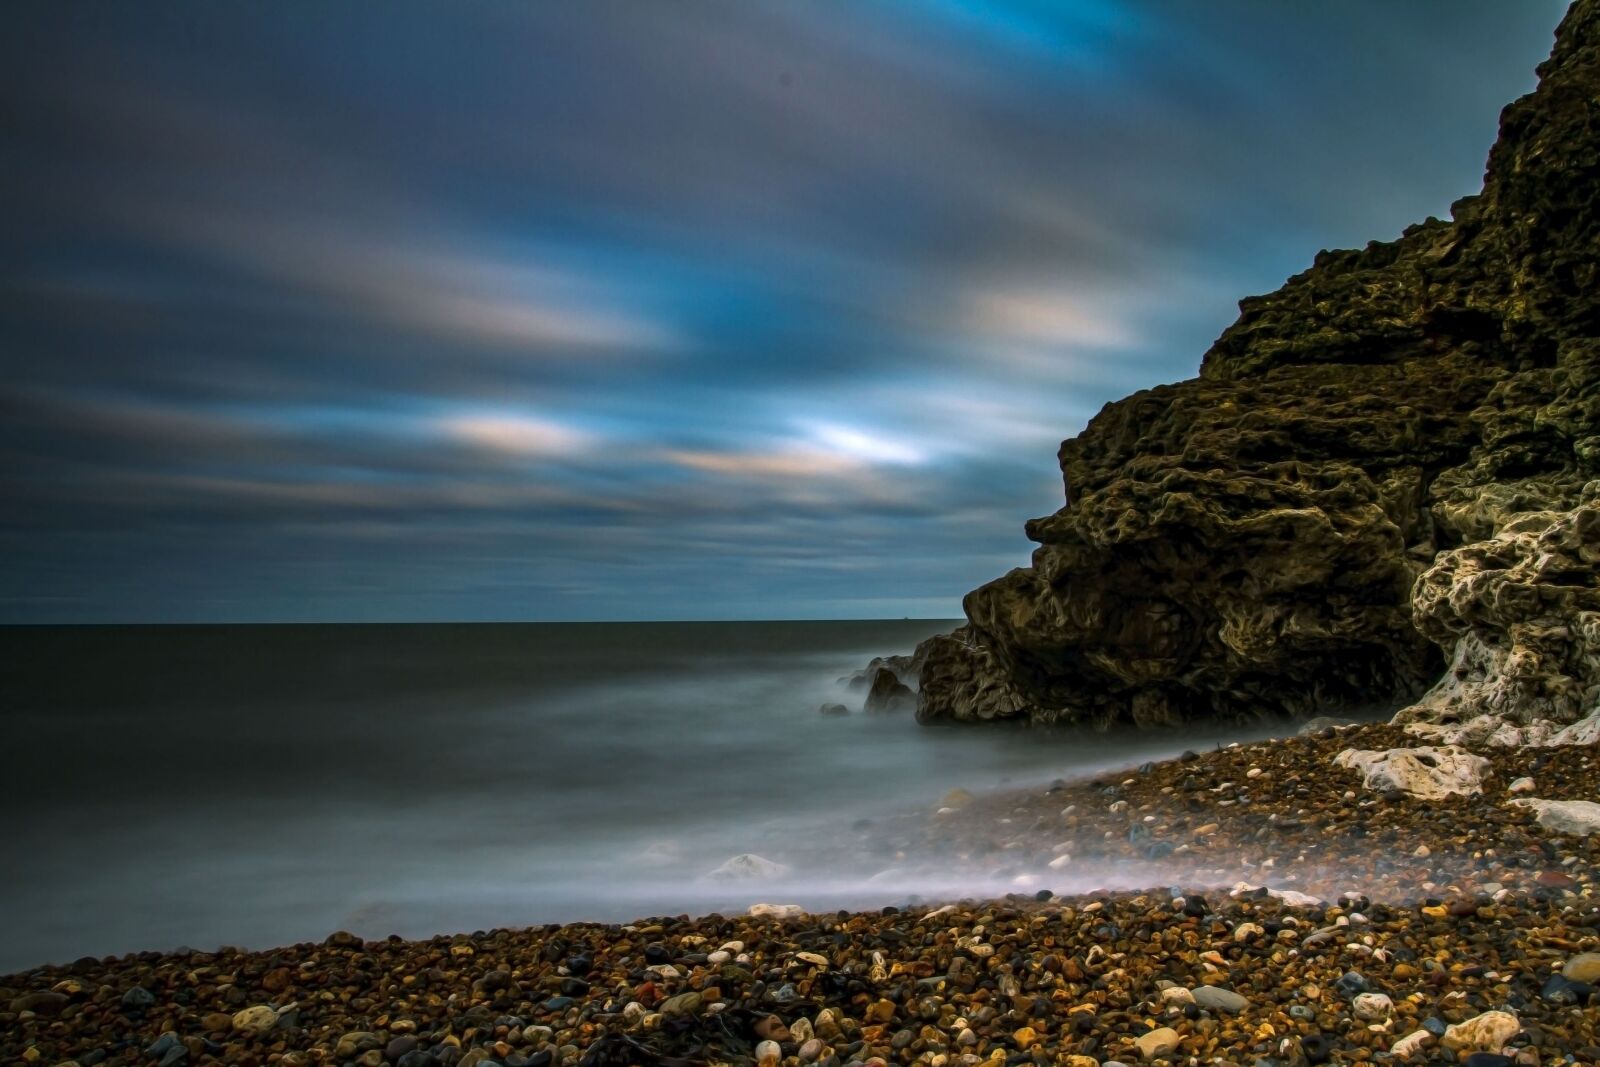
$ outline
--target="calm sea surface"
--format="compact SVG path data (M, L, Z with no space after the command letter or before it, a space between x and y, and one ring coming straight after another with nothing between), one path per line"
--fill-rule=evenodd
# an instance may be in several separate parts
M822 702L861 703L837 681L876 654L906 651L948 621L679 624L0 628L0 972L88 955L226 944L257 948L322 937L334 930L413 936L514 925L740 908L759 900L832 907L889 904L913 891L1005 891L984 885L922 887L880 874L894 859L854 853L848 829L888 813L932 808L947 791L1040 782L1181 751L1198 737L1107 737L1011 729L923 729L907 714L820 716ZM710 880L706 873L739 853L755 853L791 869L770 882Z

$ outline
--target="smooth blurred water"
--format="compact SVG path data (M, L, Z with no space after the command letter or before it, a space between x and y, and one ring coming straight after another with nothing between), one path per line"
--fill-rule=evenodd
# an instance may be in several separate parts
M880 905L914 892L1003 892L957 874L938 884L872 877L897 859L857 852L859 820L932 807L953 786L975 791L1081 774L1182 750L1195 736L1103 736L995 728L921 728L908 713L867 714L837 680L879 654L904 651L952 622L905 621L670 624L17 628L0 630L0 972L92 954L230 944L256 948L322 937L334 930L413 936L515 925L741 908L759 900L832 907ZM703 876L726 859L751 851L793 868L773 882L719 882ZM818 714L829 700L852 706L848 718Z

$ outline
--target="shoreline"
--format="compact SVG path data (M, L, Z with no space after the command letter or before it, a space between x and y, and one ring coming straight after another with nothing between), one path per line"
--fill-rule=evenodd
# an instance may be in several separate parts
M939 810L889 819L869 832L879 848L936 840L959 861L1003 871L1056 871L1006 897L795 917L723 915L521 928L416 940L362 940L348 934L259 952L137 953L0 976L0 1061L48 1064L151 1063L466 1065L751 1062L775 1052L759 1042L777 1034L776 1062L799 1063L1135 1063L1148 1059L1348 1063L1412 1051L1411 1062L1457 1058L1448 1045L1511 1058L1474 1063L1556 1063L1600 1060L1600 1010L1591 1004L1600 963L1599 907L1595 892L1600 851L1589 837L1547 830L1507 787L1527 775L1533 799L1584 799L1597 773L1594 747L1474 749L1485 759L1481 794L1426 800L1364 788L1361 774L1333 764L1339 750L1419 746L1393 725L1366 724L1235 746L1051 787L952 797ZM1079 872L1114 871L1145 890L1074 887ZM1475 1030L1431 1033L1481 1016Z

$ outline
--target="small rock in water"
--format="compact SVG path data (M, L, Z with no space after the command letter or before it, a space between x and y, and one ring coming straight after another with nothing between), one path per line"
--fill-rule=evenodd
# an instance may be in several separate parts
M902 710L916 710L917 694L899 680L895 673L887 668L881 667L874 674L864 704L864 710L871 712L886 712Z
M843 704L835 703L825 703L820 706L819 711L822 715L837 716L844 716L849 714L849 708Z
M961 788L954 788L945 794L941 801L940 806L954 810L959 810L968 806L975 800L974 796L966 790Z

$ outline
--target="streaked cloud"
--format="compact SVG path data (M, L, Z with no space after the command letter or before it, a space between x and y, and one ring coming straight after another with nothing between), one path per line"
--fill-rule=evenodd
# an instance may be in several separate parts
M586 434L555 422L528 415L490 412L486 413L449 415L438 419L432 424L446 438L489 451L522 457L565 456L576 454L588 449L591 438Z
M1563 5L1359 1L1323 8L1258 0L1003 2L588 4L333 5L320 10L316 34L278 8L184 2L157 18L136 7L28 5L11 14L0 48L5 196L0 201L0 619L619 618L953 614L963 591L1028 557L1021 522L1060 503L1054 448L1109 399L1190 373L1245 294L1272 289L1324 247L1383 237L1476 188L1499 105L1528 88Z

